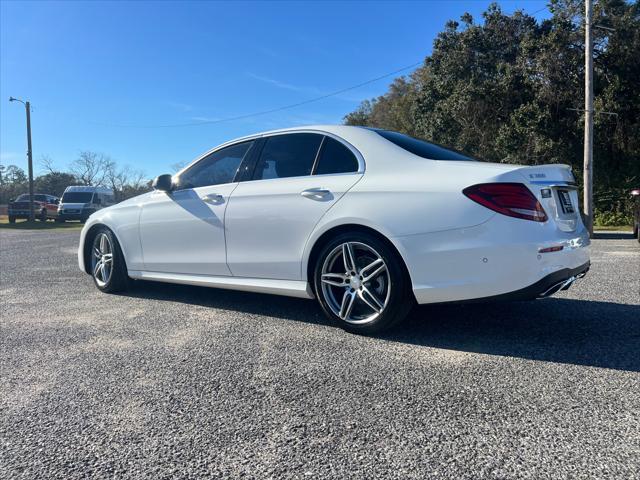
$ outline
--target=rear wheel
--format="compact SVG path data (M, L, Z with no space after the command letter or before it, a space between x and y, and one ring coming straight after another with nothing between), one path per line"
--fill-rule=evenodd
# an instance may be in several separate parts
M15 217L11 216L9 216L8 219L9 223L11 223L11 224L15 223L16 219Z
M378 237L364 232L356 232L339 235L324 246L316 263L314 281L316 295L326 315L343 328L354 333L371 334L391 328L403 320L411 309L415 301L411 291L409 279L396 252Z
M40 213L39 218L40 221L45 222L47 221L47 214L46 210L42 210Z
M94 282L98 289L107 293L113 293L125 290L128 285L128 278L125 260L119 245L113 233L108 228L101 228L96 234L93 239L91 247L91 271Z

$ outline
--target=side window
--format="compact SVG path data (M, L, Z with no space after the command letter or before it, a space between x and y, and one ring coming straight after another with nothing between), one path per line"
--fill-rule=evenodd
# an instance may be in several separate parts
M41 195L34 195L34 200L37 201L42 202L46 202L46 197L47 196L39 194Z
M322 138L320 134L304 133L292 133L267 138L259 159L253 176L254 180L303 176L310 175Z
M205 186L223 184L232 182L243 159L252 146L254 142L250 141L227 147L217 151L204 158L188 170L182 174L178 180L178 189L196 188Z
M359 167L358 161L353 153L344 145L338 141L329 137L325 138L314 174L327 174L342 173L357 172Z

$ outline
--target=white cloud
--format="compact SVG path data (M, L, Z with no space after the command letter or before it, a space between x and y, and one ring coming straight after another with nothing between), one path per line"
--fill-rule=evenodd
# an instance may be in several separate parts
M184 103L179 102L167 101L166 104L171 107L181 111L184 112L190 112L194 109L192 105Z
M191 119L189 120L196 122L215 122L220 120L222 119L218 117L198 116L194 116L189 118Z
M299 86L249 72L247 75L252 78L279 88L308 94L311 96L320 96L327 95L331 92L321 90L315 87ZM358 95L356 88L354 91L344 92L331 97L334 98L349 102L355 102L359 103L363 100L372 98L374 95Z
M309 87L299 86L287 83L274 79L254 74L255 73L248 73L248 76L262 82L270 84L282 89L306 93L312 93L317 95L321 95L322 93L320 90L314 87Z

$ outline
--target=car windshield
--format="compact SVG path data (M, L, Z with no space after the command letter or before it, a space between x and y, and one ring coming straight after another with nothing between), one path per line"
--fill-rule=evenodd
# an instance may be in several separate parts
M439 145L414 138L398 132L372 128L371 129L387 140L413 154L426 159L437 160L470 161L478 161L475 159L467 156L453 150L448 149Z
M64 192L62 199L62 203L87 203L91 202L93 194L92 192L75 192Z
M15 200L16 202L20 202L29 201L29 194L20 194Z

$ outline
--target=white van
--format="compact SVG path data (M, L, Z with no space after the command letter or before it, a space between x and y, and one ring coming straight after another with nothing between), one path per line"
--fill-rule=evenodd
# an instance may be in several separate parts
M58 206L58 214L57 221L63 222L67 220L78 220L82 222L86 221L90 215L96 211L116 203L114 193L112 189L104 187L92 186L69 186L65 190Z

